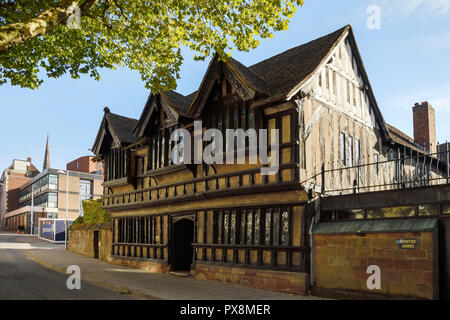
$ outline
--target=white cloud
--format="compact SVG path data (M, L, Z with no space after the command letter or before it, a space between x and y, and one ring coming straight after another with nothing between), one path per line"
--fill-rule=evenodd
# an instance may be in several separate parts
M394 0L396 1L388 0L381 0L378 4L382 9L382 13L384 18L408 17L415 15L424 16L422 15L444 16L450 13L450 0Z

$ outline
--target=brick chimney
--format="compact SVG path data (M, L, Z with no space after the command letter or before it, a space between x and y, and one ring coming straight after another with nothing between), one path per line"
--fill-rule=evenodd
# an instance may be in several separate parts
M435 110L429 103L425 101L420 104L416 102L413 108L414 138L414 142L424 147L431 153L436 153L436 135L435 114Z

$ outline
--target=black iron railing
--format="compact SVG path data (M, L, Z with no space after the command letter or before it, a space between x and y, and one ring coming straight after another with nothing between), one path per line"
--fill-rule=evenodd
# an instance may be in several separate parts
M320 189L321 195L331 195L401 189L450 183L450 152L447 147L446 150L431 154L416 153L415 155L404 152L399 152L393 155L394 159L374 162L366 164L359 164L352 166L343 166L332 169L327 169L323 164L320 172L310 178L303 181L302 184L306 189Z

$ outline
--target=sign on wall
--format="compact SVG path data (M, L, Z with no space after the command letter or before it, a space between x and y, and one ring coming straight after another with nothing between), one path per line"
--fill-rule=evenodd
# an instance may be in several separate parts
M418 238L410 238L406 239L397 239L396 244L397 242L397 247L400 249L416 249L420 247L420 239Z

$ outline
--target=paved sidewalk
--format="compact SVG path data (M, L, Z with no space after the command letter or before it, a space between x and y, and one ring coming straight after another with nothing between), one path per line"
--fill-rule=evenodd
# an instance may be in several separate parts
M81 280L85 281L123 293L130 293L139 298L147 299L180 300L262 300L314 300L319 298L310 296L306 297L257 289L239 287L231 285L209 281L195 280L191 278L179 277L171 275L150 273L150 272L113 265L66 251L62 247L57 247L52 250L39 249L29 250L28 255L36 261L51 269L64 273L68 265L78 265L81 270Z

